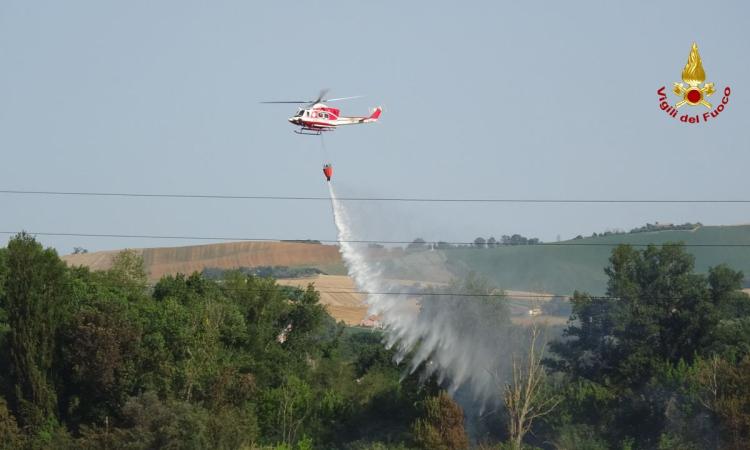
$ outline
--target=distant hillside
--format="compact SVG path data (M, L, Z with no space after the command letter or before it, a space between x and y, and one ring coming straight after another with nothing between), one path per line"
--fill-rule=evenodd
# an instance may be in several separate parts
M603 271L612 250L612 246L591 246L575 244L607 244L611 243L656 244L681 241L687 244L741 244L750 245L750 225L736 226L704 226L695 230L677 231L661 231L594 237L561 242L566 245L536 246L509 246L483 249L461 248L441 250L445 255L449 270L458 276L472 271L487 278L501 288L551 292L567 294L577 289L596 294L603 294L606 288L606 278ZM706 272L709 267L724 263L744 273L747 279L750 275L750 247L687 247L688 251L696 257L696 270Z
M750 280L750 225L736 226L706 226L691 230L671 230L592 237L561 242L557 245L524 245L489 248L453 248L437 250L370 249L371 256L379 262L379 268L386 277L434 282L447 282L453 277L473 272L485 277L501 289L568 294L577 289L603 295L606 287L606 278L603 271L613 247L608 245L579 245L624 243L643 244L683 241L687 244L745 244L749 247L688 247L688 251L696 256L696 268L705 273L709 267L724 263L745 273ZM140 249L152 282L165 274L201 272L205 269L218 269L257 268L263 266L283 266L293 268L313 268L329 275L345 275L346 271L336 246L297 242L238 242L184 247ZM72 265L84 265L96 270L108 268L116 251L68 255L62 258Z
M193 246L137 249L143 257L150 280L157 280L166 274L201 272L206 268L233 269L243 267L276 266L301 267L315 267L328 274L346 273L336 246L293 242L236 242ZM99 252L67 255L62 258L70 265L76 266L80 265L87 266L94 270L102 270L110 267L112 259L118 251Z

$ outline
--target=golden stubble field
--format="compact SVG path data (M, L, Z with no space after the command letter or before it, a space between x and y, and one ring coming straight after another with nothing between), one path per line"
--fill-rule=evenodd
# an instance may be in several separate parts
M368 318L368 308L365 301L365 295L358 293L353 279L348 276L326 275L320 275L313 277L286 279L278 279L277 284L305 288L311 283L320 293L321 303L325 306L330 315L338 321L343 321L348 325L359 325L362 320ZM412 286L416 284L424 286L431 283L427 283L411 280L388 280L392 283L407 286ZM408 302L415 311L418 307L416 299L407 297L404 301Z
M368 311L364 295L358 293L353 279L347 276L318 275L314 277L277 280L278 284L297 287L305 289L311 283L320 293L321 302L332 316L338 321L343 321L348 325L359 325L362 320L368 317ZM533 316L528 314L529 305L533 306L549 300L548 296L526 291L506 291L507 300L511 303L512 321L520 325L528 325L535 322L546 322L552 325L562 325L568 320L564 317L543 315ZM439 283L428 283L412 280L389 280L390 282L406 286L417 284L426 285L428 284L435 285ZM419 308L418 303L414 297L407 300L414 309ZM534 303L528 300L535 299Z
M349 325L358 325L367 315L367 308L364 295L356 293L356 287L353 280L349 276L320 275L315 277L307 278L282 279L277 280L277 284L305 288L312 283L319 292L320 290L321 302L335 319L343 321Z
M156 281L165 275L179 273L188 274L201 271L206 268L233 269L244 267L273 266L309 266L313 267L341 265L341 258L337 246L291 242L234 242L226 243L177 247L135 249L143 257L149 280ZM112 259L120 250L66 255L61 258L72 266L86 266L94 270L105 270L111 267Z

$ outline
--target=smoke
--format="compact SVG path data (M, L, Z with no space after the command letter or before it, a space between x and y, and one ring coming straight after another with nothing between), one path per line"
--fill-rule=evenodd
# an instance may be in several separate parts
M508 306L502 298L492 295L494 289L473 276L461 281L444 280L447 284L431 288L427 296L422 289L408 293L410 288L385 276L386 270L393 279L393 271L365 245L352 242L361 239L352 227L353 221L343 203L337 200L333 187L329 182L329 189L342 257L358 289L370 293L366 299L370 314L378 316L386 331L386 346L397 349L397 361L405 363L409 374L420 370L423 377L436 376L438 380L462 405L467 413L478 414L499 404L502 387L500 382L507 369L508 349L513 338L509 320ZM423 258L429 259L430 250L422 250ZM452 293L470 293L478 296L456 295ZM413 264L420 264L420 258L413 258Z

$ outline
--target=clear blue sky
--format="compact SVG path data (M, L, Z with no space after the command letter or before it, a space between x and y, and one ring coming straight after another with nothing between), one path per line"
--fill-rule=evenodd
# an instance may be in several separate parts
M334 163L338 195L433 197L580 198L746 198L750 151L748 127L750 12L746 2L497 2L312 1L232 2L148 1L106 2L94 1L2 1L0 9L0 189L59 190L278 195L327 195L320 165L326 157ZM335 239L329 205L323 203L211 200L164 200L0 196L0 230ZM729 224L750 222L747 205L361 205L363 238L464 240L479 236L519 233L548 240L659 221ZM668 118L658 107L656 88L678 81L692 42L698 43L709 82L733 87L729 106L715 122L692 127ZM373 105L386 107L379 124L341 129L326 137L327 156L321 151L319 138L296 136L285 119L295 112L289 105L260 105L258 101L313 96L324 86L335 96L368 95L341 105L344 113L363 114ZM91 249L176 245L190 242L92 238L42 238L65 254L78 245Z

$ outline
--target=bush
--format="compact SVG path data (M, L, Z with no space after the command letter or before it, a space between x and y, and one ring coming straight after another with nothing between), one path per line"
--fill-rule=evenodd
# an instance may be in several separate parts
M416 421L413 427L414 438L418 446L427 450L455 450L468 449L469 445L463 422L463 412L460 406L454 402L446 392L442 391L437 397L428 397L424 403L424 416Z
M23 437L18 426L15 418L8 409L6 401L0 396L0 450L8 450L21 448L23 441Z
M595 431L592 427L585 425L572 424L564 426L557 431L558 435L554 442L555 448L559 450L606 450L609 448L605 440L597 436Z

